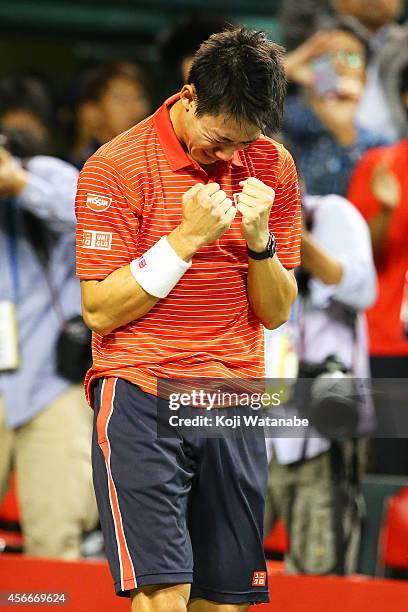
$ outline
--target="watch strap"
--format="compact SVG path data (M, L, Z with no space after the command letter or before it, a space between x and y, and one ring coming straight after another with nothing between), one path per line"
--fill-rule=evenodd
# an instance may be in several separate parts
M264 251L258 252L251 250L247 245L247 255L252 259L257 260L261 260L271 258L275 255L276 251L276 240L274 235L270 230L268 242Z

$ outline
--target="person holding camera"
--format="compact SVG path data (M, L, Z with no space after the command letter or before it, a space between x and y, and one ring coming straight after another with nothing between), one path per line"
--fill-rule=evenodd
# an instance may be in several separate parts
M47 155L50 115L47 94L36 79L5 79L0 84L0 132L2 140L0 148L0 479L0 500L7 490L11 470L15 468L25 551L28 555L72 559L80 557L82 532L90 529L96 524L97 514L92 485L89 446L91 434L91 421L81 385L65 378L72 366L61 362L77 360L78 353L64 354L69 345L75 350L75 340L70 342L66 322L79 315L80 309L79 285L75 276L75 229L74 200L78 171L69 164Z
M370 55L369 41L364 30L351 18L343 17L334 20L285 57L285 70L290 86L285 107L283 134L295 156L308 193L314 195L346 194L351 172L363 153L371 147L384 144L387 140L356 124L356 117L365 84L367 63Z
M352 391L348 394L352 377L367 378L369 374L365 324L363 312L375 299L376 291L375 273L368 229L362 217L347 200L335 195L320 197L305 195L302 201L305 221L302 231L302 269L298 276L299 296L288 323L276 331L266 331L266 373L269 378L290 378L298 373L298 394L287 408L308 417L310 425L294 439L287 430L278 438L267 440L270 455L268 491L265 520L265 534L278 518L282 518L289 534L290 547L286 557L288 571L294 573L326 574L331 573L343 574L355 570L360 527L359 462L361 448L343 438L354 438L369 429L371 417L369 399L355 406ZM312 387L303 380L311 377ZM335 397L336 404L326 401ZM323 431L333 438L324 437Z

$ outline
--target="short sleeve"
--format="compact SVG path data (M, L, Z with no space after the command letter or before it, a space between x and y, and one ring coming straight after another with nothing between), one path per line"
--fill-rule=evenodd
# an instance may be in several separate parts
M269 225L270 229L275 235L277 247L277 254L282 265L288 269L292 269L300 265L301 220L301 205L300 192L296 168L292 157L289 152L282 147L283 157L279 172L275 193L275 198L270 217Z
M380 149L370 151L365 154L357 165L354 171L350 181L347 197L359 211L368 223L381 209L381 205L372 192L371 187L371 179L376 165L380 160Z
M77 276L82 279L103 279L115 270L131 262L137 255L137 247L141 210L141 206L134 193L112 161L102 156L93 156L88 161L79 175L75 205L75 211L77 220L76 241L76 264Z

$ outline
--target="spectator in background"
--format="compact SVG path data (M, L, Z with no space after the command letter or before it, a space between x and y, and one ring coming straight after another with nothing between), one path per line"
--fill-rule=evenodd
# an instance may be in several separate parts
M52 150L52 142L50 129L53 124L53 106L50 93L42 82L34 77L26 76L19 78L4 77L1 82L0 95L0 107L2 134L7 129L8 136L21 148L35 151L37 155L44 154L50 154Z
M208 39L210 35L224 30L230 25L223 16L212 14L199 15L195 14L186 18L159 33L157 44L158 42L159 59L162 70L163 80L166 90L162 94L166 96L178 90L186 83L192 62L193 56L198 49L202 42Z
M356 376L366 378L369 372L366 330L363 312L375 299L376 288L375 273L368 230L364 220L347 200L334 195L319 197L306 195L302 199L304 218L307 222L302 229L302 281L298 276L299 296L288 323L277 330L265 330L266 376L270 378L290 378L298 376L302 378L336 370L335 360ZM282 518L289 534L290 548L286 556L287 570L292 573L337 574L351 573L356 571L361 520L358 509L361 498L359 476L362 472L360 443L327 439L312 426L305 428L305 436L291 437L292 432L283 432L279 438L267 440L272 459L269 466L269 480L265 519L265 534L269 531L276 520ZM371 418L368 403L355 426L342 429L342 433L348 429L350 438L370 432ZM302 403L306 393L302 386ZM293 407L286 416L293 416Z
M319 32L305 43L286 56L285 65L288 79L298 85L298 91L287 97L284 122L284 134L291 146L298 161L298 166L306 185L307 192L313 195L346 194L350 175L357 161L366 149L384 142L380 141L364 129L356 126L354 120L364 87L366 67L369 54L368 42L352 19L342 19L334 22L329 29Z
M302 3L297 0L286 0L280 4L278 19L280 23L284 46L287 51L291 51L298 47L314 34L325 26L327 21L327 0L302 0Z
M379 290L378 299L367 314L369 327L372 376L381 378L408 377L408 187L407 179L408 161L408 138L396 144L372 150L364 156L354 172L350 186L349 197L366 219L369 225L377 270ZM375 440L375 471L408 475L408 444L405 440ZM395 43L393 61L400 69L395 78L399 85L399 103L408 125L408 32L404 39Z
M129 62L117 62L109 64L105 64L86 70L78 79L74 88L73 105L75 139L69 159L80 170L86 160L102 145L139 122L149 114L150 110L149 96L143 73L139 67Z
M388 61L387 63L388 45L392 45L403 37L401 29L396 23L403 10L403 0L332 0L333 7L338 14L352 16L366 29L368 34L371 54L367 72L367 83L356 118L359 125L364 128L372 131L391 142L402 137L400 117L394 114L392 104L390 104L387 79Z
M0 500L6 492L11 468L17 471L17 487L26 552L30 555L73 559L80 556L82 531L91 529L97 522L97 512L92 487L89 446L91 435L91 415L85 401L82 385L70 382L57 371L56 345L65 321L80 313L80 298L79 285L75 275L75 220L73 204L78 173L71 165L52 157L42 155L50 141L49 124L51 104L40 83L32 79L8 79L0 82L0 130L4 145L0 148Z

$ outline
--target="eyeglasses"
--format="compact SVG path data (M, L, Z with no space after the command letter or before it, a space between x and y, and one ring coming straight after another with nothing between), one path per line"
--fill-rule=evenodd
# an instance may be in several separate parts
M340 50L331 52L331 57L334 62L341 64L346 65L350 68L355 70L360 69L364 66L364 59L362 54L356 52L352 52L344 50Z

